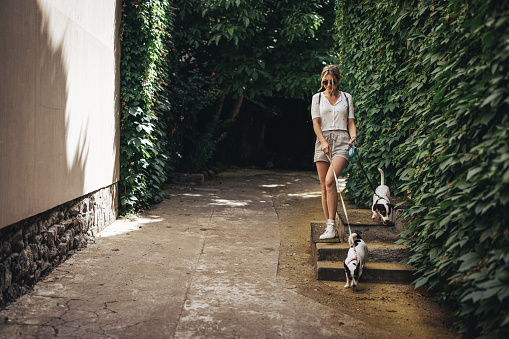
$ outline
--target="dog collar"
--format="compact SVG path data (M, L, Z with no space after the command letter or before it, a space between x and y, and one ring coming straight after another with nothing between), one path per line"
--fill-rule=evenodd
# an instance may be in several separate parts
M393 206L395 205L391 204L390 199L386 198L383 198L377 195L379 198L375 201L374 205L379 204L377 203L381 200L383 200L387 201L387 205L392 207L393 208L395 207Z
M391 204L389 199L388 198L384 198L380 197L375 201L375 205L376 203L377 205L380 200L384 200L387 201L388 205L389 205Z
M348 266L351 262L355 260L356 262L357 260L357 258L355 257L351 259L347 262L346 266L347 264Z

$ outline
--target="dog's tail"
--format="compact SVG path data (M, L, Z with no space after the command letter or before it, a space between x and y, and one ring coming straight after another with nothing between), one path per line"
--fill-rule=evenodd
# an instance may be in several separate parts
M352 233L351 236L350 236L348 241L350 245L351 246L355 247L355 240L360 239L360 236L357 235L357 233Z
M378 168L378 170L381 174L381 185L384 185L384 173L382 169Z

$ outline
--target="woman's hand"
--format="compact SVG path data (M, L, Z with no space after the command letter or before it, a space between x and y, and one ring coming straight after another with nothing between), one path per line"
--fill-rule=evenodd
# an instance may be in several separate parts
M330 145L325 141L321 144L322 151L326 154L329 154L330 149Z
M352 136L349 142L348 141L349 146L353 146L353 143L357 141L357 137L356 136Z

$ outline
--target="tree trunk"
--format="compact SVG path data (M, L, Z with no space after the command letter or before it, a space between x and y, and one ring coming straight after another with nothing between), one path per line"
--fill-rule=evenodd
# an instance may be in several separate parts
M232 110L230 117L231 122L234 122L236 119L239 113L244 97L244 95L241 95L236 101Z
M218 100L215 111L214 120L214 121L218 121L220 119L223 108L224 103L225 99L226 93L225 89L223 88Z

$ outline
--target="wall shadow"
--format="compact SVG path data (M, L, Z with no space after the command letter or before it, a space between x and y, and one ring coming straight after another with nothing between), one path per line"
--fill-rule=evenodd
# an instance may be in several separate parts
M121 2L115 1L115 37L100 35L94 17L88 16L90 22L83 22L60 11L51 0L4 0L0 13L0 131L0 308L30 290L31 286L76 250L86 246L90 228L108 225L117 217L112 211L115 186L110 184L118 182L119 106L119 47L118 36ZM81 92L99 79L106 79L108 85L85 93ZM93 61L109 56L114 48L115 62L96 65ZM108 171L113 170L111 181L100 159L107 159ZM115 98L115 114L111 105L104 107L103 103ZM90 179L92 175L104 171L100 181ZM95 45L98 49L84 48L85 40ZM105 132L106 138L94 139L100 132ZM97 126L98 115L105 126ZM114 153L117 157L115 164L110 163ZM109 16L113 9L110 2L109 12L104 16ZM100 91L108 87L115 92ZM116 67L114 78L110 67ZM103 122L101 114L108 113ZM116 134L112 135L113 122ZM110 192L101 189L109 186ZM89 98L97 93L98 98ZM104 142L110 135L112 140ZM105 183L104 187L96 187Z
M56 13L50 2L31 0L23 1L7 0L2 2L0 14L0 86L0 171L0 228L29 217L88 193L85 187L87 165L91 150L89 145L92 137L102 130L97 126L92 126L79 112L71 110L76 108L76 102L86 102L86 98L80 97L80 77L88 76L87 70L96 67L86 56L80 55L81 61L69 52L69 44L82 44L83 42L72 40L65 27L65 32L56 30L58 36L52 36L48 12ZM119 70L120 40L115 37L115 79L116 84L115 93L111 93L115 99L115 120L116 136L111 145L103 145L117 155L110 183L118 182L119 106L118 100L120 77ZM118 37L121 6L118 1L115 8L115 36ZM100 109L92 101L86 110ZM83 67L70 66L74 62L85 63ZM74 107L68 106L71 94ZM89 55L94 55L94 50L88 50ZM95 163L88 166L102 166ZM69 74L71 67L73 74Z

